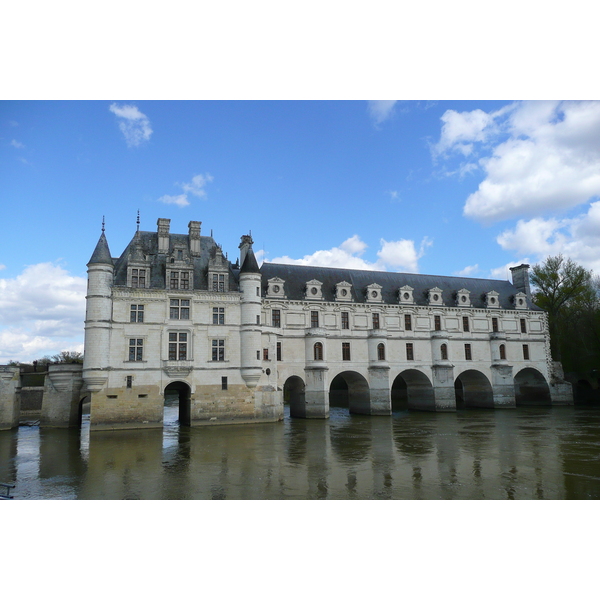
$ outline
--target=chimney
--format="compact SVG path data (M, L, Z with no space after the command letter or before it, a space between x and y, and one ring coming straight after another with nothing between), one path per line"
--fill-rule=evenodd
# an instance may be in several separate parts
M241 242L239 246L240 252L240 267L243 266L246 255L248 251L252 246L253 242L251 235L242 235L241 238Z
M200 248L200 240L201 222L195 221L190 221L188 225L189 231L189 240L190 256L200 256L201 251Z
M531 295L529 273L530 264L522 264L515 267L510 267L513 284L518 291L526 294L528 301L531 301Z
M163 218L159 218L157 222L158 228L158 252L164 254L168 253L169 249L170 219Z

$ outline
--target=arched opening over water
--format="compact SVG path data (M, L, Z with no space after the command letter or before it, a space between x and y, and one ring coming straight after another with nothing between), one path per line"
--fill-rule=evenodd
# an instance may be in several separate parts
M392 411L399 411L411 409L418 410L434 410L435 406L434 391L430 380L425 374L415 369L408 369L399 374L394 380L391 390L391 395Z
M331 382L329 392L329 407L347 407L350 413L359 414L370 414L370 389L367 381L361 374L351 371L346 371L337 375Z
M533 368L527 367L518 372L514 378L515 395L516 405L531 405L538 406L551 405L551 400L549 387L544 377L540 372Z
M290 411L290 417L295 418L306 418L305 391L305 383L299 376L291 376L285 381L283 389L284 404L288 404Z
M91 396L84 396L80 401L78 405L78 425L81 429L81 427L89 424L91 409Z
M473 370L467 370L460 374L455 381L455 392L456 406L457 410L471 407L494 408L493 391L491 385L487 377L479 371Z
M191 425L191 388L187 383L179 381L169 383L164 391L165 404L164 402L163 421L163 425L175 425L177 424L187 426Z

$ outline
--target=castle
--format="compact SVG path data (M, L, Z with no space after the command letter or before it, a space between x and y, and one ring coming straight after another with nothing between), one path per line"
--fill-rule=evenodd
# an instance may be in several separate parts
M89 262L82 395L91 396L91 429L162 426L165 397L178 396L180 423L190 425L273 421L283 419L284 401L289 403L291 417L328 418L330 403L344 402L353 414L390 415L393 406L434 411L452 411L461 406L511 408L528 400L551 404L572 404L572 391L562 378L559 364L551 361L546 314L532 303L527 265L511 268L513 283L507 281L265 263L259 268L250 235L241 236L239 260L232 264L211 236L201 236L201 222L190 221L188 234L170 233L170 220L161 218L156 232L137 232L119 259L112 258L104 230Z

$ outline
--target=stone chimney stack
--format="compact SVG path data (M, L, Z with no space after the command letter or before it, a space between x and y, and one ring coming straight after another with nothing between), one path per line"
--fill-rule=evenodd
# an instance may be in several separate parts
M526 264L522 264L515 267L510 268L512 279L513 284L518 291L526 294L528 301L531 301L531 293L530 286L529 271L530 265Z
M242 235L241 238L241 242L239 246L240 252L240 268L244 263L245 258L249 249L252 248L253 242L251 235Z
M190 221L188 225L189 231L189 240L190 256L200 256L201 251L200 248L200 242L201 222L195 221Z
M158 228L158 251L160 254L164 254L168 253L169 249L170 220L165 218L159 218L157 222Z

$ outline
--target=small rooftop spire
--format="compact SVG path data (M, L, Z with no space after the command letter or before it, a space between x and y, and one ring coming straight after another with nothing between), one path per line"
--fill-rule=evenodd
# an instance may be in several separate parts
M137 221L136 219L137 226L137 230L139 233L140 223L140 212L138 208L137 213Z
M102 233L106 232L105 231L105 218L103 214L102 225Z

